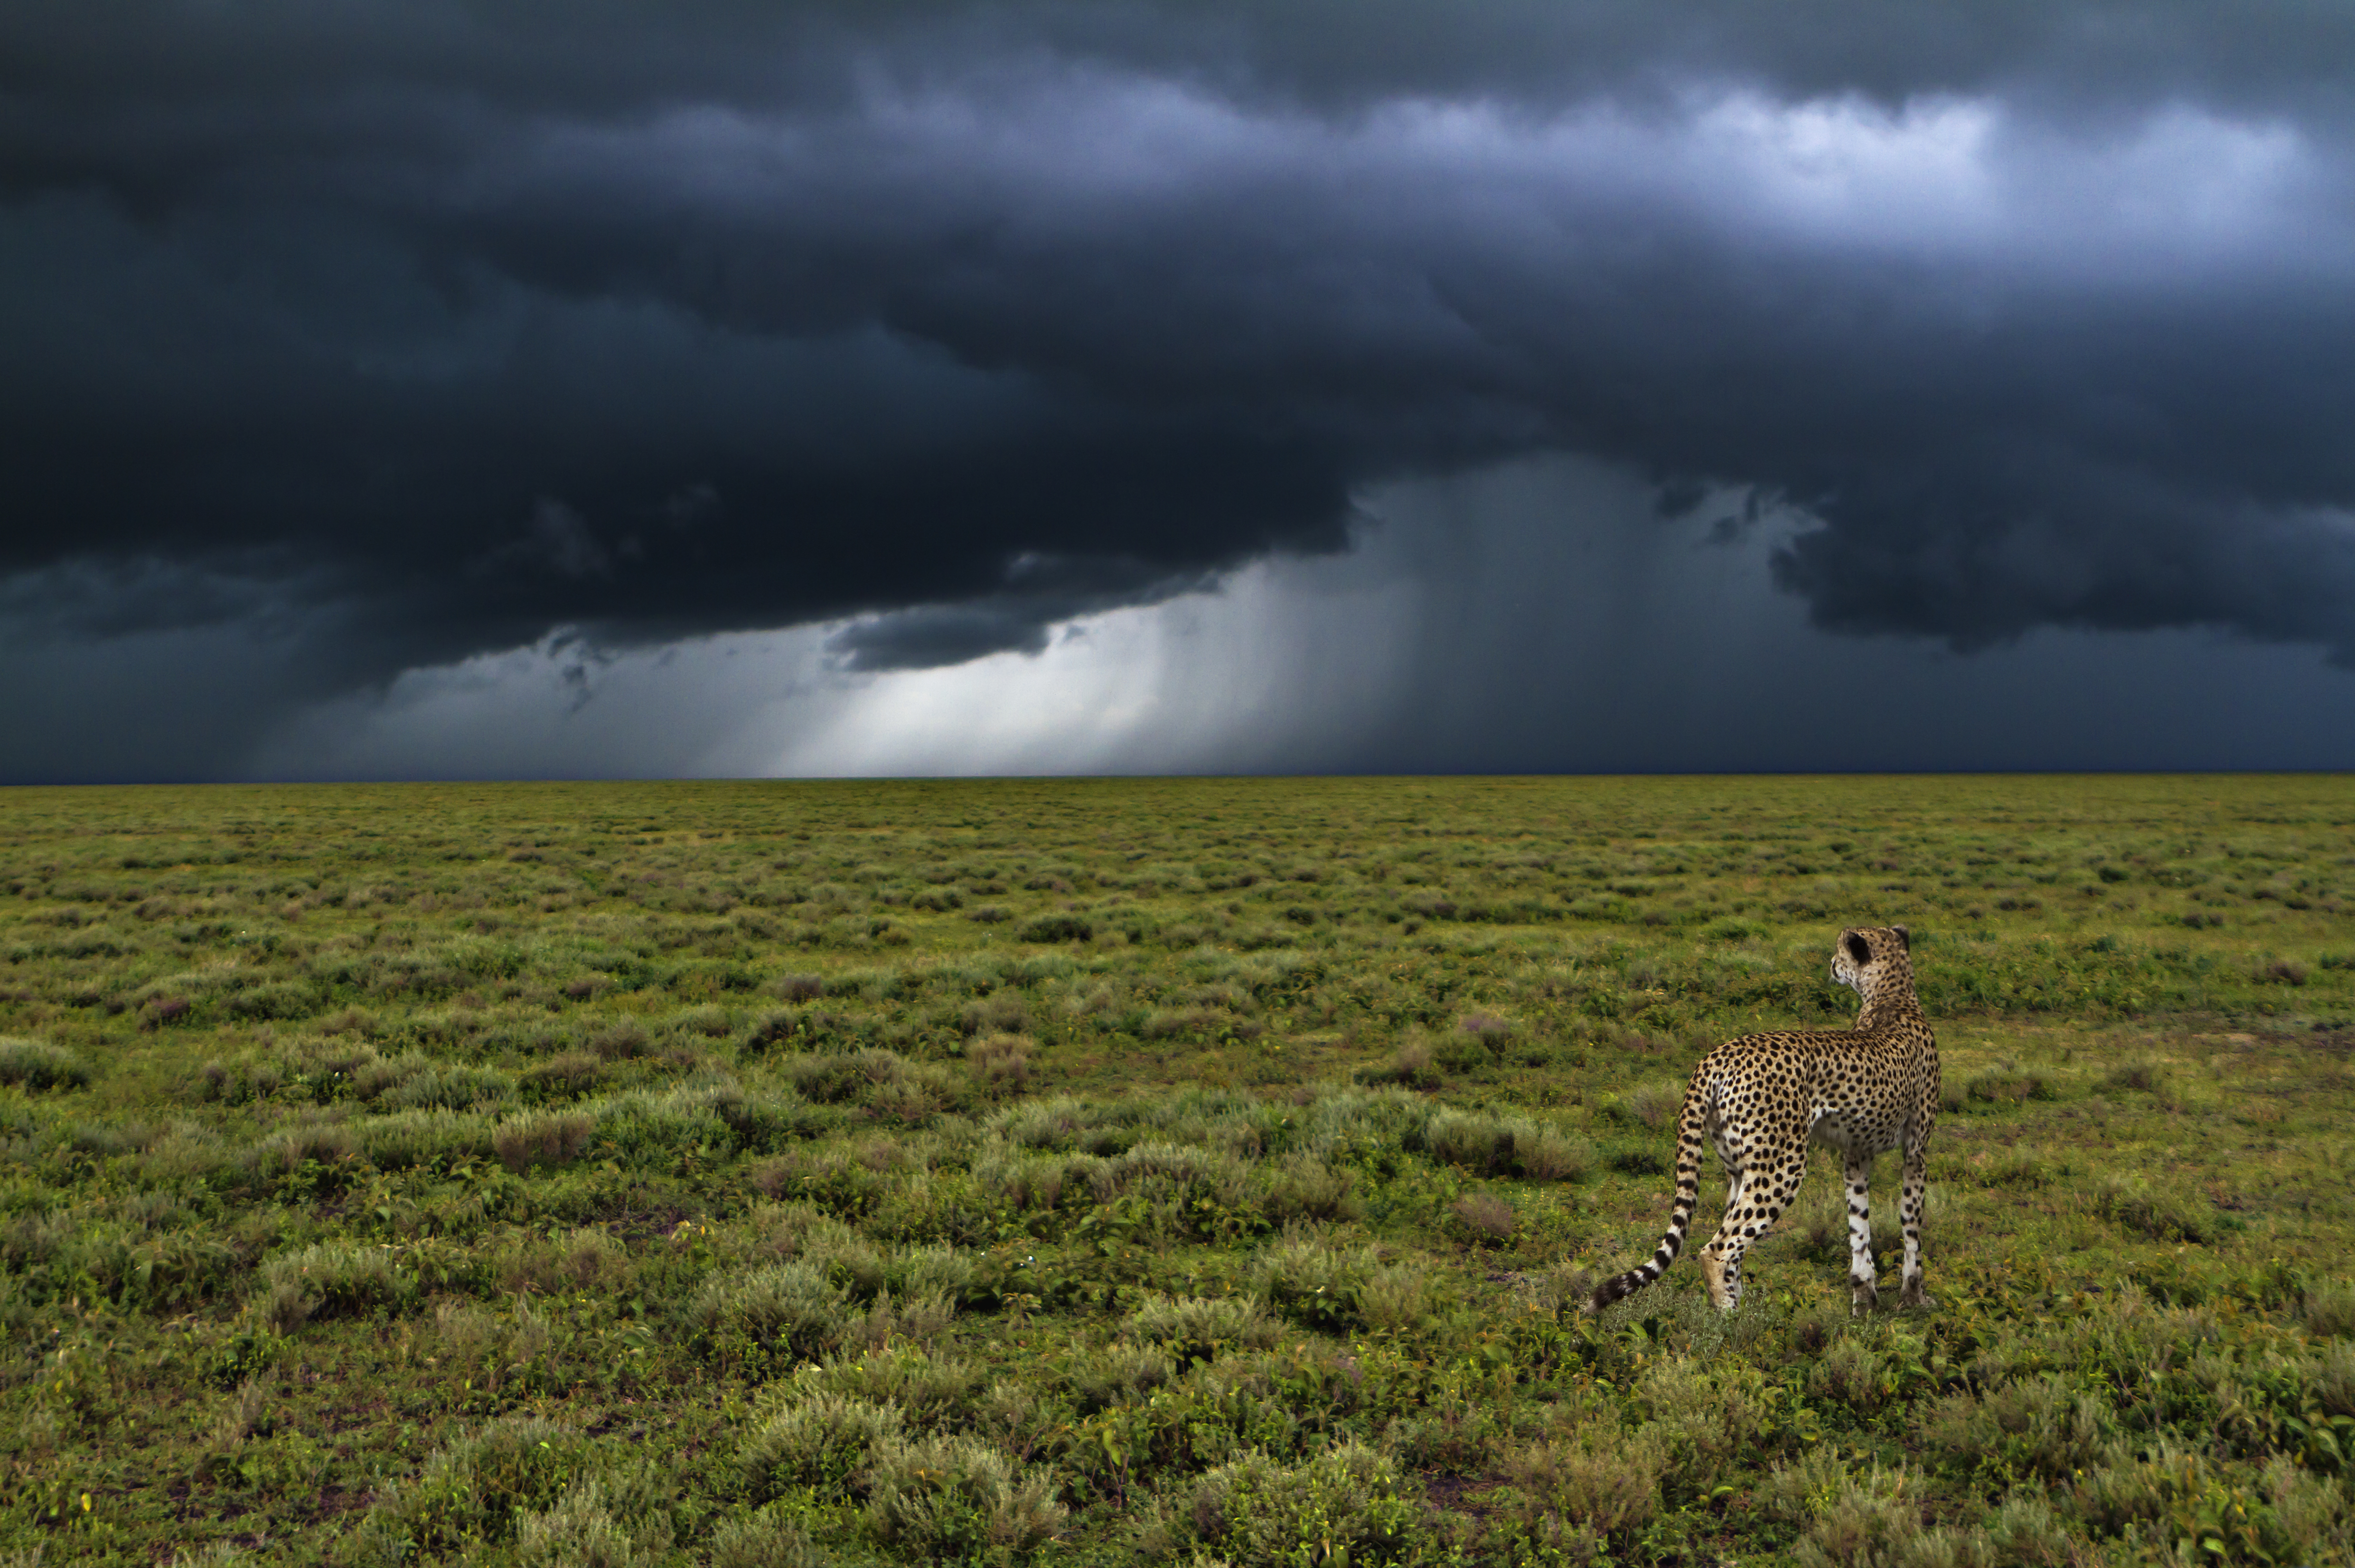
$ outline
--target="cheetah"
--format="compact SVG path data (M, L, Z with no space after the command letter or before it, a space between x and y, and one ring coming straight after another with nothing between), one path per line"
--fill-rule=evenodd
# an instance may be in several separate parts
M1830 976L1858 991L1862 1005L1853 1029L1774 1032L1737 1037L1716 1047L1698 1065L1689 1081L1679 1118L1675 1195L1667 1231L1651 1260L1599 1286L1586 1309L1592 1313L1653 1283L1679 1255L1696 1203L1703 1144L1711 1141L1731 1181L1722 1223L1698 1255L1714 1305L1731 1312L1742 1296L1741 1262L1747 1246L1766 1234L1793 1198L1804 1176L1810 1140L1843 1154L1848 1193L1852 1309L1859 1317L1879 1305L1869 1220L1868 1181L1872 1158L1891 1149L1904 1151L1901 1213L1904 1243L1902 1306L1931 1306L1923 1287L1920 1243L1928 1142L1940 1098L1940 1071L1934 1035L1921 1010L1913 983L1907 927L1844 929L1834 946Z

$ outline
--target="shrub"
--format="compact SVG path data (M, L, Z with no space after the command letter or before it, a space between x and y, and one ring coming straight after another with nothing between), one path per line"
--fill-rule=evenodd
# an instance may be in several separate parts
M1168 1352L1157 1346L1117 1343L1076 1358L1068 1374L1069 1387L1082 1414L1091 1414L1110 1407L1136 1402L1152 1390L1167 1383L1177 1374L1177 1364Z
M15 1084L30 1090L86 1087L91 1080L91 1072L84 1061L70 1050L47 1043L18 1037L0 1037L0 1084Z
M812 1545L804 1528L793 1520L763 1510L751 1515L725 1520L718 1524L711 1537L711 1568L825 1568L831 1559Z
M1472 1013L1459 1020L1458 1032L1486 1046L1491 1053L1502 1054L1514 1033L1514 1026L1507 1020L1485 1013Z
M2026 1101L2049 1101L2055 1097L2051 1085L2042 1075L2011 1067L1982 1073L1970 1079L1966 1086L1966 1101L1992 1104L2015 1104Z
M899 1405L822 1392L806 1394L756 1426L739 1448L737 1466L748 1494L759 1502L773 1499L799 1486L832 1490L847 1489L865 1469L872 1448L901 1436L904 1416Z
M631 1499L613 1495L602 1482L591 1479L570 1488L551 1510L519 1512L516 1517L516 1562L519 1568L651 1568L666 1555L672 1541L667 1512L629 1506Z
M430 1457L416 1478L381 1493L357 1531L360 1560L389 1564L442 1560L478 1542L503 1542L513 1534L520 1516L553 1505L586 1464L589 1446L567 1429L537 1416L517 1415L495 1420L473 1435L450 1441Z
M2081 1561L2083 1553L2056 1517L2051 1502L2040 1495L2010 1497L1987 1516L1980 1531L1990 1549L1985 1555L2000 1563L2058 1567ZM1914 1545L1915 1562L1930 1562L1935 1536L1929 1536Z
M1397 1265L1376 1270L1359 1289L1359 1314L1368 1328L1394 1332L1408 1332L1424 1326L1433 1306L1430 1269L1417 1265Z
M1265 1201L1266 1212L1276 1220L1351 1220L1359 1216L1363 1206L1356 1193L1356 1176L1345 1171L1337 1171L1313 1155L1300 1154L1289 1158L1274 1169Z
M1220 1210L1231 1211L1243 1206L1250 1188L1250 1173L1244 1162L1230 1152L1199 1146L1155 1140L1139 1142L1104 1168L1097 1196L1104 1202L1122 1192L1138 1192L1148 1197L1175 1199L1184 1203L1205 1199Z
M920 1422L933 1423L967 1404L979 1382L980 1372L972 1363L953 1358L938 1358L911 1344L868 1351L855 1359L835 1359L795 1374L794 1386L812 1394L827 1393L890 1406Z
M1182 1362L1191 1361L1210 1361L1223 1351L1237 1347L1266 1348L1281 1338L1282 1328L1251 1298L1150 1297L1129 1319L1128 1328L1139 1337L1161 1346Z
M1359 1322L1360 1291L1378 1264L1370 1249L1337 1249L1310 1237L1287 1237L1264 1249L1254 1261L1252 1278L1261 1296L1285 1315L1316 1329L1340 1329Z
M2324 1411L2329 1415L2355 1419L2355 1343L2341 1342L2333 1345L2309 1368L2308 1385Z
M1593 1167L1594 1152L1592 1144L1521 1117L1497 1117L1444 1108L1432 1115L1422 1134L1424 1147L1433 1159L1484 1175L1519 1175L1533 1180L1572 1180L1586 1174Z
M967 1062L984 1087L996 1094L1019 1091L1028 1081L1031 1070L1027 1042L1018 1036L1002 1035L976 1044L967 1054Z
M355 1160L360 1145L350 1128L330 1123L316 1123L293 1128L257 1145L250 1153L250 1168L267 1180L296 1170L307 1162L326 1167Z
M1450 1213L1476 1244L1501 1245L1510 1239L1516 1227L1518 1216L1510 1202L1495 1193L1475 1192L1461 1197L1451 1207Z
M1093 924L1082 916L1066 914L1050 914L1036 916L1023 924L1018 933L1020 940L1035 943L1085 942L1092 939L1094 934ZM980 911L975 911L975 918L980 918Z
M823 1271L806 1262L794 1262L724 1277L707 1282L687 1303L684 1316L707 1347L727 1360L750 1360L782 1351L791 1359L809 1359L841 1341L849 1318L844 1292L828 1282Z
M2154 1093L2163 1092L2167 1076L2161 1065L2147 1059L2119 1065L2102 1079L2102 1086L2114 1092L2129 1090Z
M585 1111L569 1111L529 1112L501 1121L493 1131L493 1145L501 1161L511 1171L565 1164L579 1157L595 1132L595 1119Z
M1622 1103L1624 1113L1629 1118L1655 1130L1666 1128L1677 1118L1683 1106L1684 1086L1673 1083L1656 1083L1640 1086L1630 1092Z
M1803 1568L1912 1568L1917 1538L1923 1532L1920 1507L1907 1494L1909 1478L1902 1468L1893 1473L1876 1470L1848 1478L1815 1517L1793 1554Z
M1810 1387L1817 1393L1840 1402L1861 1415L1870 1415L1888 1398L1888 1363L1884 1358L1857 1338L1844 1337L1827 1348L1818 1358L1809 1376Z
M812 1229L804 1238L801 1257L807 1266L823 1271L826 1277L855 1299L870 1300L888 1287L890 1280L890 1259L885 1252L849 1227L837 1224Z
M1400 1478L1390 1461L1360 1443L1347 1440L1295 1467L1287 1468L1261 1450L1206 1473L1194 1489L1190 1511L1195 1531L1237 1568L1276 1568L1300 1563L1345 1561L1360 1568L1403 1562L1412 1554L1422 1511L1400 1494Z
M1517 1137L1514 1156L1518 1173L1529 1181L1577 1182L1591 1173L1595 1164L1594 1146L1584 1139L1571 1137L1550 1128L1539 1128L1533 1137Z
M501 1265L501 1283L507 1291L545 1293L566 1288L582 1290L613 1285L628 1275L631 1265L623 1245L601 1229L581 1228L509 1254Z
M1062 1197L1068 1172L1066 1161L1059 1157L1028 1158L998 1150L976 1157L971 1171L977 1185L1018 1211L1053 1210Z
M1426 1150L1434 1160L1483 1174L1504 1171L1510 1165L1513 1145L1511 1133L1498 1118L1446 1108L1433 1116L1424 1132Z
M2346 1336L2355 1335L2355 1284L2336 1282L2319 1284L2306 1291L2302 1304L2304 1318L2308 1332L2319 1337Z
M992 1032L1002 1034L1019 1034L1028 1027L1028 1004L1019 993L1001 991L996 994L964 1006L959 1017L959 1032L970 1036Z
M438 1109L399 1113L369 1120L359 1128L362 1147L369 1162L383 1171L470 1162L491 1155L494 1128L487 1118L474 1114Z
M606 1073L603 1059L590 1052L568 1052L532 1065L520 1077L520 1086L536 1097L548 1099L579 1097L599 1086Z
M624 1018L611 1024L591 1036L586 1044L600 1058L608 1061L632 1059L645 1055L651 1047L651 1041L643 1024L634 1018Z
M2095 1211L2121 1228L2156 1240L2205 1243L2214 1239L2218 1227L2211 1205L2197 1195L2134 1178L2108 1178L2097 1187L2094 1194Z
M988 1445L967 1437L942 1437L915 1442L888 1441L877 1445L868 1472L868 1521L873 1533L887 1544L939 1563L986 1557L1018 1557L1030 1552L1054 1534L1066 1514L1053 1499L1057 1489L1050 1475L1020 1467Z
M2009 1464L2015 1472L2062 1480L2095 1461L2110 1417L2104 1405L2062 1377L2049 1375L2004 1383L1980 1398L1961 1392L1940 1401L1918 1424L1923 1445L1960 1468L1970 1469L1988 1461Z
M512 1097L515 1082L504 1073L490 1069L443 1065L414 1073L380 1097L382 1103L394 1110L441 1107L461 1110L485 1103L496 1104Z
M1742 1467L1755 1462L1759 1437L1769 1418L1764 1375L1733 1358L1668 1356L1643 1372L1637 1390L1653 1415L1648 1430L1668 1445L1668 1474L1681 1491L1702 1495Z
M1430 1089L1438 1087L1444 1081L1444 1075L1434 1064L1433 1051L1429 1040L1418 1031L1411 1033L1400 1041L1391 1064L1387 1067L1362 1069L1358 1075L1359 1081L1369 1083L1394 1083L1412 1088Z
M946 1245L911 1248L897 1254L887 1266L886 1277L892 1288L908 1297L940 1296L953 1300L960 1298L974 1277L975 1266L972 1256Z
M1505 1457L1501 1467L1512 1482L1528 1495L1534 1511L1566 1523L1582 1523L1604 1535L1637 1531L1651 1520L1658 1507L1659 1482L1668 1464L1668 1446L1657 1429L1645 1428L1631 1436L1613 1426L1583 1426L1572 1437L1522 1448Z
M268 1294L263 1317L282 1332L313 1318L363 1315L379 1308L405 1306L416 1294L415 1281L396 1269L390 1248L351 1243L324 1243L272 1256L262 1267L262 1284Z

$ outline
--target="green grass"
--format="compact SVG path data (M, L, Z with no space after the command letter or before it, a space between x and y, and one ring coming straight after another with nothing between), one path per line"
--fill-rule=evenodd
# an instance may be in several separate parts
M1929 1568L2107 1562L2339 1563L2354 1559L2355 792L2337 778L1184 781L8 790L0 834L0 1563L1824 1563ZM1575 1311L1591 1282L1646 1255L1665 1218L1678 1084L1710 1044L1749 1028L1843 1023L1854 1007L1826 969L1840 926L1904 921L1946 1066L1926 1237L1934 1310L1849 1319L1838 1173L1818 1170L1721 1319L1687 1266L1596 1320ZM1874 1220L1886 1285L1895 1274L1892 1161L1881 1164Z

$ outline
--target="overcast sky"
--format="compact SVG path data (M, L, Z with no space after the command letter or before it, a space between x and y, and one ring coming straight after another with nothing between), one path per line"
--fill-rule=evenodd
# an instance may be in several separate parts
M2355 767L2355 8L2312 5L1320 0L1006 4L9 3L0 37L0 779L1046 771Z

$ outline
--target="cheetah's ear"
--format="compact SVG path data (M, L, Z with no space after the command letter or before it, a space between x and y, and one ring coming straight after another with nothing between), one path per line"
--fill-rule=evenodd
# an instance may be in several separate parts
M1856 963L1861 966L1870 962L1872 955L1869 942L1860 932L1851 929L1844 933L1844 940L1849 953Z
M1902 946L1910 952L1910 932L1907 927L1901 925L1892 925L1890 928L1899 938Z

